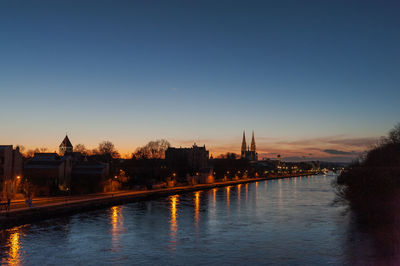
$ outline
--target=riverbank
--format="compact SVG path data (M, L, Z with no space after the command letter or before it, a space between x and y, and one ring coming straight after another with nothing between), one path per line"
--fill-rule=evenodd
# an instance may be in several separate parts
M260 181L286 178L302 176L308 176L309 174L298 174L294 175L277 176L264 178L253 178L219 182L208 184L199 184L191 186L186 186L140 191L125 191L112 193L93 195L85 197L78 197L75 199L62 200L45 204L31 208L24 207L10 210L9 212L0 214L0 228L3 229L47 219L62 216L72 215L77 213L119 205L137 201L152 199L164 196L186 193L192 191L205 190L214 188Z

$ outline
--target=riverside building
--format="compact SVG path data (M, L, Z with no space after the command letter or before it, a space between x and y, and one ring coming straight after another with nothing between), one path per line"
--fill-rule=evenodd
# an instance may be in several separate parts
M33 157L26 161L24 168L24 175L35 187L35 192L39 195L47 195L56 194L60 192L65 193L85 193L102 191L101 185L104 180L109 177L109 164L87 159L81 152L73 152L73 146L67 135L59 146L59 154L55 153L35 153Z

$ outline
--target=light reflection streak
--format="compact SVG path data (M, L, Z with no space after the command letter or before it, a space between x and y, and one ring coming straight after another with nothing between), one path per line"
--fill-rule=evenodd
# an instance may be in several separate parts
M255 195L256 201L257 203L258 193L258 183L260 182L255 182Z
M242 184L238 184L237 187L238 202L238 208L240 212L240 205L241 197L240 199L241 194L240 196L241 192L241 188Z
M21 265L22 263L20 256L21 245L20 242L20 234L19 229L13 231L12 232L9 237L9 252L8 254L9 256L6 262L9 265Z
M172 247L174 250L176 247L176 239L178 228L177 215L178 217L177 208L179 201L179 195L172 195L174 196L170 196L170 232Z
M194 195L195 195L194 199L195 207L195 227L198 228L199 218L200 201L200 191L196 191Z
M246 183L245 188L245 193L246 207L248 206L248 183Z
M210 213L211 213L211 219L208 220L210 226L210 230L216 229L215 228L217 217L216 206L217 204L216 199L216 195L218 190L217 188L213 188L210 192L210 202L209 207L211 208L208 208Z
M118 251L120 247L120 236L123 232L123 221L122 210L122 206L115 206L111 207L111 223L112 227L111 231L112 241L112 249Z
M280 209L282 209L282 184L281 179L278 179L278 186L279 184L278 191L278 204Z
M226 198L227 205L227 209L229 214L230 200L230 186L227 186L226 189L226 193L227 199Z
M216 208L216 196L217 188L214 188L213 191L213 206L215 210Z

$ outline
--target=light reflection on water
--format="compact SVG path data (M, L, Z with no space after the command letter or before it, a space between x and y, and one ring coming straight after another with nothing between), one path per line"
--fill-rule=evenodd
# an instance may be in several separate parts
M199 221L200 204L200 191L196 191L198 192L194 192L194 196L195 212L195 226L196 230L198 229Z
M240 208L241 196L241 186L243 185L239 184L237 186L236 184L237 190L237 204L239 212L240 212Z
M2 257L1 260L1 264L16 265L21 265L22 261L21 260L21 252L20 235L22 230L21 227L17 227L12 229L6 230L1 234L2 238L2 239L6 238L7 244L4 246L8 249L6 252L6 256Z
M179 202L179 195L174 195L169 197L170 201L170 237L171 237L170 241L171 245L170 246L171 249L175 250L177 241L178 222L177 221L177 206Z
M111 231L112 239L112 251L117 252L120 250L121 246L119 237L124 233L124 228L123 224L124 218L122 214L122 206L114 206L112 207L111 208L111 223L112 227Z
M1 264L58 264L62 261L66 265L128 264L153 265L216 264L220 265L237 264L245 265L254 264L271 264L275 265L300 264L306 265L325 264L339 265L358 262L359 265L374 264L382 261L374 257L374 250L369 233L360 233L348 215L344 216L342 207L332 206L334 194L330 185L332 177L314 177L273 180L218 188L179 195L175 195L150 201L133 203L76 215L66 218L53 219L43 222L1 231L0 240L0 252Z

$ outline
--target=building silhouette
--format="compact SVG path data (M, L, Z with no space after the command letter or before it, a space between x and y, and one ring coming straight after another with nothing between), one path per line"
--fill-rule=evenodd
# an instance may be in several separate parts
M0 145L0 197L5 193L11 193L15 192L15 186L10 185L15 183L22 175L23 157L19 150L19 146L14 149L12 145Z
M62 142L59 146L59 153L62 155L66 154L64 153L69 153L73 152L73 146L70 141L67 135L66 135L63 141Z
M209 153L204 144L202 147L195 144L190 148L178 148L170 147L166 150L165 154L165 158L168 168L172 171L177 173L182 176L189 174L191 175L202 172L207 172L209 171L208 167Z
M241 159L245 159L251 161L257 161L258 159L258 154L256 150L256 146L254 134L254 130L252 133L252 138L250 147L246 145L246 142L245 131L243 131L243 136L241 150Z

